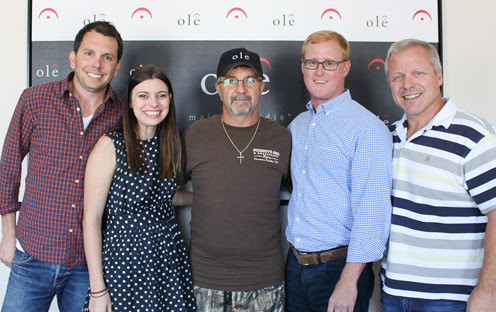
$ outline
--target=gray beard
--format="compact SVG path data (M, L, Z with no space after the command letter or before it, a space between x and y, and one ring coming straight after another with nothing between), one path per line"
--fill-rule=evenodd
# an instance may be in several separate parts
M252 108L252 104L250 103L251 104L247 106L243 109L238 109L237 107L231 106L230 110L234 115L238 116L242 116L246 115L251 112Z

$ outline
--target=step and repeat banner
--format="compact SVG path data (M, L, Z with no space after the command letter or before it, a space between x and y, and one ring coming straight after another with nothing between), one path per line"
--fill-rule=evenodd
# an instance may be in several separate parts
M384 62L387 50L392 42L406 38L418 38L432 43L438 48L440 40L440 0L420 0L409 2L393 0L323 0L303 1L299 0L271 1L252 0L248 2L235 0L219 2L192 0L177 1L147 0L130 1L90 0L79 2L56 0L31 0L30 84L36 85L64 78L71 70L68 57L76 34L84 25L93 21L103 20L112 22L124 38L124 52L119 73L111 85L122 94L128 78L137 67L147 64L158 64L171 79L175 95L178 123L181 132L193 122L221 112L222 106L214 87L217 63L222 52L237 47L243 47L256 52L260 55L264 72L265 90L259 104L260 115L285 126L299 113L304 110L309 97L304 85L301 70L301 46L306 37L313 32L325 29L337 31L347 38L351 47L351 70L345 86L350 89L352 97L370 110L388 125L401 117L402 112L393 102L384 72Z

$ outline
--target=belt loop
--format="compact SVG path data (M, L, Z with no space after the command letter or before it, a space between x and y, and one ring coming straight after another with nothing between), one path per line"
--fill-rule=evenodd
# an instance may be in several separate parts
M224 298L223 311L226 312L231 312L232 310L232 292L228 291L224 291Z

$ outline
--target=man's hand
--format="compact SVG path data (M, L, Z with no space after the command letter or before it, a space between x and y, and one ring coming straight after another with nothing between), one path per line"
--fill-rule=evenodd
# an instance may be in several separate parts
M2 238L0 242L0 261L7 266L11 267L15 252L16 248L15 228L16 226L16 213L8 213L2 216Z
M480 277L479 276L478 284L472 292L467 303L467 311L471 312L488 311L496 311L496 264L494 260L496 256L496 210L493 210L487 214L488 220L485 236L484 247L484 261Z
M343 269L340 279L337 284L329 300L328 308L327 312L353 312L356 301L357 295L357 282L365 266L365 263L352 263L348 262Z
M348 284L342 279L340 279L335 288L329 300L328 308L328 312L348 312L348 311L352 312L354 308L357 296L357 287L356 283Z
M490 291L486 290L479 286L477 286L473 291L468 300L467 305L467 312L479 312L494 311L496 308L496 295Z
M4 264L9 267L11 267L15 252L16 247L15 244L15 236L12 238L10 238L2 236L2 238L0 242L0 261Z

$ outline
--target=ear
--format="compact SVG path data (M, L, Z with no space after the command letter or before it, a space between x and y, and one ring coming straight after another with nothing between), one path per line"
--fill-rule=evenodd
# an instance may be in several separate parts
M75 69L76 57L76 53L73 51L71 51L69 56L70 66L73 69Z
M304 68L305 70L303 60L302 58L301 63L301 69L303 75L304 73Z
M216 82L215 85L215 87L219 96L221 101L223 101L221 92L220 91L220 87L219 83Z
M436 78L438 82L438 84L440 87L443 83L443 79L442 68L437 74Z
M121 64L121 62L119 61L116 66L116 71L115 69L114 77L116 77L120 68Z
M350 60L347 60L347 61L343 63L343 76L346 77L349 73L351 68L351 64Z
M262 81L261 83L260 92L262 94L264 90L265 84L266 83Z

